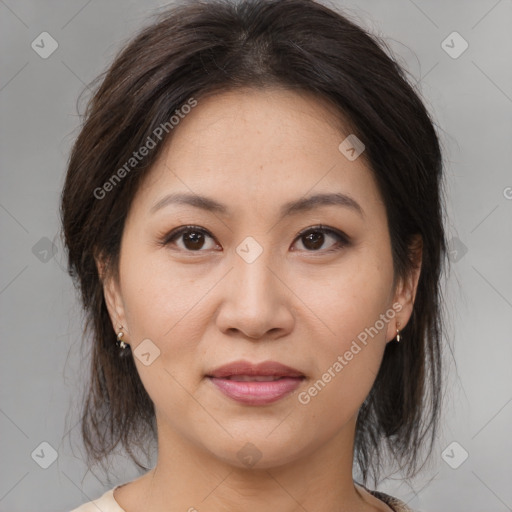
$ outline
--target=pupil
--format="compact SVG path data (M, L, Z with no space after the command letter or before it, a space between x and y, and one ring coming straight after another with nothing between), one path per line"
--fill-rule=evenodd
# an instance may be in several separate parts
M184 240L185 246L189 249L196 249L201 248L204 242L204 237L202 233L198 232L191 231L184 235ZM324 240L324 233L310 233L304 236L306 243L304 243L305 247L312 249L316 249L320 248L323 244Z
M308 242L312 242L312 245L309 246L309 248L317 249L321 247L323 244L323 240L324 234L322 233L311 233L305 236L305 237ZM306 242L305 246L308 247L308 245Z
M201 248L204 241L203 234L198 232L189 232L189 234L187 234L186 233L184 242L186 247L189 249L194 249ZM189 246L188 247L187 243L191 243L193 245Z

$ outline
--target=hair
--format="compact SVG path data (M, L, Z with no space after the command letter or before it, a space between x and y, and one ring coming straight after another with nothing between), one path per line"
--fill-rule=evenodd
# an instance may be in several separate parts
M84 334L91 351L90 379L80 419L88 466L104 460L120 442L138 467L145 469L132 453L132 447L143 447L147 436L156 439L155 408L139 377L131 353L121 358L103 294L103 279L107 276L119 277L118 263L124 224L135 193L173 132L168 129L161 141L115 183L111 179L156 132L187 102L238 88L276 87L313 94L335 106L340 118L365 145L365 156L384 202L388 221L395 279L408 277L415 268L418 234L422 243L422 264L412 316L402 331L403 343L388 343L373 387L358 413L353 456L365 484L371 475L377 483L383 463L398 466L406 479L416 475L421 461L428 460L439 425L442 396L442 340L443 326L440 278L446 259L446 242L443 224L442 155L434 124L416 89L407 81L405 72L391 55L385 43L339 13L313 0L188 1L168 7L121 50L107 71L96 79L102 81L87 104L80 131L71 152L60 207L68 271L80 293L85 315ZM98 273L97 257L105 263L105 275ZM111 186L100 198L97 191L110 180Z

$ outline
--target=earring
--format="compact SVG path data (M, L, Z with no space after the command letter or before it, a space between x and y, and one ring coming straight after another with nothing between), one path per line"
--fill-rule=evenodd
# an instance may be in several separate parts
M397 326L396 333L397 331L396 338L396 342L399 343L401 339L400 330L399 328L398 328L400 324L397 321Z
M124 335L124 333L121 329L124 327L120 326L119 325L119 330L120 330L117 335L117 346L121 348L122 349L124 349L128 346L122 339Z

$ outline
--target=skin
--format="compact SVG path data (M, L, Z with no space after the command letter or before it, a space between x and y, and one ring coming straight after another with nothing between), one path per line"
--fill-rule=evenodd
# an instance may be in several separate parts
M105 297L114 329L121 325L133 352L145 338L161 353L148 367L134 356L139 375L156 408L158 432L158 460L154 469L117 489L113 497L128 512L149 509L155 512L206 510L259 512L270 505L279 512L363 512L392 510L353 482L352 472L355 426L359 408L373 385L387 343L395 339L397 321L402 329L410 318L421 265L410 277L393 287L392 255L385 208L372 175L363 157L350 162L337 147L350 132L342 129L333 109L312 95L273 88L238 90L204 98L181 122L134 198L122 236L119 279L104 278ZM266 406L241 405L220 393L205 376L208 371L240 358L255 362L274 360L300 370L306 377L297 392ZM402 308L306 406L298 401L298 394L316 382L351 345L352 341L398 301ZM364 216L347 207L331 204L279 218L279 208L287 202L320 192L339 192L350 196L363 208ZM230 214L214 213L189 205L172 204L150 214L153 205L170 192L194 193L212 198L228 206ZM191 224L206 229L204 244L196 250L182 235L167 245L159 243L172 229ZM320 224L342 231L351 239L348 245L339 245L330 233L316 247L298 232ZM264 250L254 262L248 264L235 250L250 235ZM262 456L256 465L248 467L236 455L250 441Z

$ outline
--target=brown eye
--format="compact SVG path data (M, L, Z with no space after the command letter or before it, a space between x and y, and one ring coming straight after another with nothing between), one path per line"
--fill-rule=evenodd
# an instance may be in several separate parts
M201 249L203 246L205 241L205 237L203 233L196 231L190 231L182 234L182 239L185 247L190 250L194 250Z
M306 235L303 235L302 239L303 241L303 245L308 249L318 250L323 244L325 240L325 233L314 232Z
M309 228L301 233L299 235L297 239L301 241L307 252L321 252L319 251L329 239L334 240L334 243L331 243L324 252L331 252L340 248L348 244L348 238L343 234L336 230L320 226L315 228Z
M165 245L174 244L176 240L182 244L176 244L179 248L186 251L199 252L207 246L208 239L213 240L213 238L204 229L193 226L186 226L173 232L166 238ZM205 249L211 249L215 247L215 243L209 247Z
M349 244L349 239L345 234L334 229L321 226L306 229L299 234L296 239L301 241L305 251L310 252L329 253L340 249ZM213 237L205 229L195 226L184 226L171 232L163 241L163 245L174 245L178 250L182 250L186 252L203 252L207 250L215 249L218 245Z

